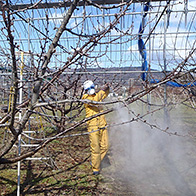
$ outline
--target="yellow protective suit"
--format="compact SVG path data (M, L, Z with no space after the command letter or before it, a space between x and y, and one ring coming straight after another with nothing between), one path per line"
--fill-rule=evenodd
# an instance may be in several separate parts
M88 128L88 132L90 132L94 130L94 132L90 133L89 135L91 151L91 160L93 172L99 171L101 162L106 154L108 150L109 144L108 137L108 133L106 128L103 128L107 125L104 114L88 121L87 124ZM109 89L105 91L101 90L97 93L93 95L84 94L82 98L83 99L87 99L98 102L101 101L106 98L109 93ZM102 106L100 105L88 104L84 104L86 111L86 118L97 114L103 111ZM95 130L99 130L97 131L96 131Z

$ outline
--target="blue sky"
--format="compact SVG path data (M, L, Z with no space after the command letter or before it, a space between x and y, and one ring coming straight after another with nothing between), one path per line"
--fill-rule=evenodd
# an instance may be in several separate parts
M184 11L185 8L183 0L177 2L173 2L170 8L171 12L169 20L169 25L167 29L166 39L164 39L164 23L169 15L163 16L146 44L147 52L147 59L152 68L161 70L163 66L164 50L165 46L167 65L168 69L172 69L187 56L191 49L195 40L196 8L193 1L188 1L188 9L189 11L186 15ZM94 50L89 53L90 56L95 56L103 54L107 50L106 56L99 58L96 62L91 60L87 66L94 66L94 67L98 65L104 68L110 67L141 66L142 60L138 51L137 41L139 26L142 19L142 14L143 4L138 3L131 5L127 15L122 18L116 29L114 29L102 40L107 42L119 36L120 34L119 30L125 31L130 28L128 32L129 34L111 44L105 44L97 45ZM112 20L113 21L115 13L119 13L119 8L111 10L104 11L88 6L85 10L81 7L75 11L73 16L69 23L68 28L72 28L74 32L86 34L90 34L98 32L102 30L104 25L106 28ZM46 30L47 26L45 14L47 12L50 19L48 24L49 30L48 35L52 40L56 32L55 28L59 27L61 22L61 18L65 15L68 8L60 8L62 9L32 10L20 14L26 19L31 18L35 19L30 23L33 25L45 34L47 34ZM21 49L25 51L29 49L34 53L41 54L40 44L47 51L50 42L44 47L44 36L30 27L23 21L15 20L15 30L14 34L16 42L19 44ZM158 2L151 4L152 6L146 18L147 21L143 37L144 42L148 37L151 30L155 25L165 5L165 2ZM74 48L82 46L88 39L83 38L79 40L77 37L65 31L59 43L65 47L67 51L72 52ZM57 48L57 52L51 62L50 67L58 66L59 68L71 54L64 53L61 48ZM1 51L3 50L9 52L7 48L6 38L1 33L0 40ZM31 40L30 46L28 43L28 36ZM86 15L85 21L83 22L83 16ZM104 13L104 17L100 16ZM194 63L193 59L190 63ZM3 59L4 55L0 57ZM0 28L2 25L1 21Z

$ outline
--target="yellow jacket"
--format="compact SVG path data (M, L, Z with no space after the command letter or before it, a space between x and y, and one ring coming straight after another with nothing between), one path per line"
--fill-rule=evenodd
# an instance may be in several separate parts
M87 122L88 128L89 131L96 130L105 126L106 126L107 122L106 124L105 116L104 115L100 115L102 116L99 116L90 120ZM89 104L84 103L86 104L84 104L86 111L86 118L90 117L91 116L95 115L103 111L103 109L101 105ZM109 89L105 91L101 90L97 93L95 95L91 95L85 94L83 95L82 99L88 99L94 101L100 102L101 101L107 97L109 93Z

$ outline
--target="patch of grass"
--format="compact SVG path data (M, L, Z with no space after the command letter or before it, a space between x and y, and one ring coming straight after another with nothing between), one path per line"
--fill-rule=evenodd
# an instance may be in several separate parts
M91 167L89 163L90 151L89 144L89 140L88 136L82 136L80 137L65 138L60 140L56 140L52 142L48 149L56 164L57 168L51 168L46 165L42 162L34 161L25 161L21 162L21 195L29 196L36 195L42 196L49 195L61 196L62 195L98 195L103 192L105 188L102 189L102 185L104 185L101 175L97 176L92 175L92 171ZM0 175L0 190L4 190L1 193L2 196L9 196L16 195L17 187L17 165L9 165L7 168L3 169ZM112 192L107 192L109 193L105 195L110 195Z
M5 195L10 192L14 192L14 191L17 187L17 169L13 169L7 168L9 169L2 169L0 172L0 185L1 195ZM25 173L21 172L21 176L23 176L23 174Z

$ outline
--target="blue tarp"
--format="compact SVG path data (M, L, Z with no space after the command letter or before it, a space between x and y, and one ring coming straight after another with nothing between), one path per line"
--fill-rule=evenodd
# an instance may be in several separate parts
M143 40L142 39L142 35L145 29L146 23L146 19L147 13L150 7L150 2L148 2L144 7L144 12L141 23L140 23L138 39L138 48L142 58L142 71L144 71L146 72L141 74L141 79L144 81L148 80L147 75L148 68L147 55L146 48ZM195 82L184 84L177 83L172 81L168 81L166 84L169 86L178 87L189 87L196 86L196 82ZM156 79L152 79L148 82L153 83L157 83L161 81L157 79Z

